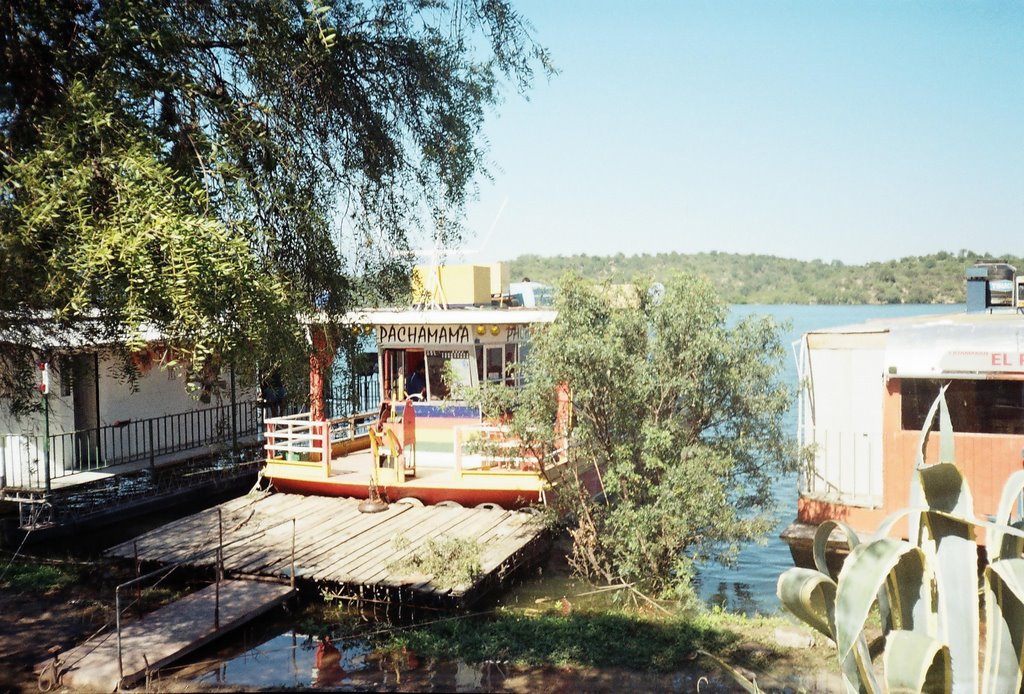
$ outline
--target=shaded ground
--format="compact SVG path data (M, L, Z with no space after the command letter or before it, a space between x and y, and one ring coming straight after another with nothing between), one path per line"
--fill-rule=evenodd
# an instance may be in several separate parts
M0 692L15 691L37 691L36 680L31 667L47 658L47 649L55 644L67 649L83 641L104 624L113 611L96 598L91 587L80 586L35 594L25 591L18 591L7 588L0 588Z

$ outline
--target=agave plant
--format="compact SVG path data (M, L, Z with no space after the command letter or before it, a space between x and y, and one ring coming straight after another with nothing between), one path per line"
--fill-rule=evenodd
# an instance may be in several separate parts
M814 569L791 568L779 577L777 597L793 614L836 643L844 682L849 692L902 692L921 691L1002 693L1021 691L1024 660L1024 534L1011 519L1024 486L1024 470L1007 479L994 523L975 518L971 493L955 462L952 429L943 389L933 404L921 432L909 507L887 518L872 538L861 542L854 531L841 522L829 521L818 527L814 542ZM836 526L845 532L850 552L836 576L825 563L825 544ZM984 529L989 561L983 579L984 623L980 615L976 532ZM925 465L925 442L937 412L940 424L939 462ZM865 634L865 623L877 603L882 635L870 641ZM888 537L893 527L901 518L908 518L909 541ZM983 626L985 647L983 655L979 652Z

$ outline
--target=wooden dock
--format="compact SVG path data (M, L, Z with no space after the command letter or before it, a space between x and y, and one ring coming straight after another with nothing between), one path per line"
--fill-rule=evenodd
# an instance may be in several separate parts
M165 666L201 646L278 605L295 592L290 586L276 583L229 579L218 586L212 585L122 626L121 631L121 665L118 661L118 640L116 631L107 632L61 655L62 685L68 688L111 692L145 679L147 673ZM215 605L219 596L219 615L215 615ZM41 663L36 670L41 670L47 663Z
M301 584L316 585L351 597L369 601L420 605L448 609L466 608L519 569L537 561L548 546L549 537L535 513L487 508L470 508L392 503L384 512L360 513L356 499L274 493L269 495L242 497L164 526L106 551L109 555L165 564L184 561L198 550L217 545L223 533L225 571L232 576L255 576L279 579L290 577L293 560L296 580ZM479 573L474 580L456 585L445 585L431 575L408 572L409 558L425 555L429 539L455 538L476 542L481 548ZM210 555L192 564L212 567L216 558Z

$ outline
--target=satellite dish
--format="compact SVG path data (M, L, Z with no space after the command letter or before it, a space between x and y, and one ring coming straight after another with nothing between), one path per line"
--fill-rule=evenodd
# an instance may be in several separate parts
M659 282L655 282L649 287L648 294L650 299L654 305L660 305L665 295L666 290L664 285Z

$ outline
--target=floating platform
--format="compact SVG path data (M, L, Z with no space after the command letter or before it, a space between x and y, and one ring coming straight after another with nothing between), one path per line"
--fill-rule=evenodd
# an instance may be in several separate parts
M121 666L118 657L118 640L116 632L108 632L60 655L61 685L66 688L111 692L145 679L147 674L167 665L225 633L264 613L288 599L296 591L288 585L242 580L227 580L217 585L209 586L126 624L121 630ZM219 618L214 614L219 597ZM42 670L49 662L37 665L37 670Z
M550 547L550 536L537 514L526 511L506 511L496 507L465 508L453 505L423 506L416 503L394 503L378 513L360 513L358 499L275 493L237 498L208 510L176 521L107 550L107 555L167 565L183 561L197 567L213 567L216 558L212 554L193 562L188 558L204 548L217 546L223 532L224 568L228 575L289 579L293 569L298 584L330 590L344 596L367 601L452 609L467 608L519 570L538 562ZM480 545L479 571L471 581L447 586L436 577L410 569L411 559L428 555L428 541L444 538L465 540Z

